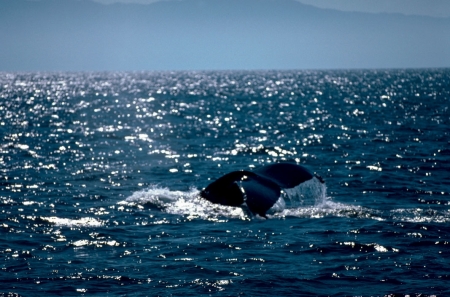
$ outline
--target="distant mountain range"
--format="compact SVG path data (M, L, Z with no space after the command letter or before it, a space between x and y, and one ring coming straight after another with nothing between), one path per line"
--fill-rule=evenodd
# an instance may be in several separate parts
M163 1L151 4L114 4L106 5L86 0L0 0L0 71L135 70L252 69L363 68L450 67L450 18L438 18L392 14L370 14L320 9L291 0L193 0Z

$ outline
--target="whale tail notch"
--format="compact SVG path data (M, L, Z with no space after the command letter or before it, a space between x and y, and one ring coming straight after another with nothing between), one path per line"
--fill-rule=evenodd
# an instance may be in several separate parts
M275 183L261 176L255 175L242 181L242 188L245 194L245 201L249 209L252 213L257 214L263 217L266 217L266 212L276 203L279 198L281 194L281 188Z
M234 171L223 176L209 185L201 191L200 196L213 203L230 206L240 206L245 203L250 211L255 214L265 217L266 212L276 203L281 194L281 188L273 181L262 176L259 176L252 172L248 171Z

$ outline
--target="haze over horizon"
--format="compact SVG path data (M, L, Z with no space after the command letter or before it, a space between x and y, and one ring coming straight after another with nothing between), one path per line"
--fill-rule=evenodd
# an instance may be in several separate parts
M447 0L338 0L295 0L301 3L311 5L320 8L354 12L379 13L398 13L408 15L419 15L437 17L450 17L450 2ZM119 3L132 3L149 4L161 1L168 1L166 0L94 0L94 1L105 4Z
M290 0L209 0L159 1L145 5L120 3L102 4L112 0L57 1L53 0L30 1L22 0L0 0L0 26L5 29L0 32L0 39L5 46L0 47L0 71L33 71L186 70L323 69L382 68L427 68L450 67L450 18L381 13L350 12L343 8L353 0L340 1L342 10L331 9L327 0L317 2L329 7L321 8ZM137 0L119 0L123 2Z

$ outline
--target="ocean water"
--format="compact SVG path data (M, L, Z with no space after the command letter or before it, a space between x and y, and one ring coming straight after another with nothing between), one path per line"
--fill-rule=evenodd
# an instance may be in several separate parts
M106 73L0 73L0 296L322 296L449 296L450 289L450 69L412 69L402 70L167 72ZM289 203L278 203L266 219L249 214L241 208L215 205L199 197L199 191L220 176L231 171L252 168L281 161L297 162L323 177L327 184L309 184L287 193Z

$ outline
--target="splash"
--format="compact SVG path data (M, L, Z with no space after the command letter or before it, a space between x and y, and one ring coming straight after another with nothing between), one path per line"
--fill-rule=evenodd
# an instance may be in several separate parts
M198 195L199 191L193 188L186 192L180 191L172 191L167 188L162 188L155 186L153 186L148 189L139 191L134 193L124 201L118 203L121 204L126 204L130 205L137 204L143 205L148 204L152 205L156 207L164 209L169 205L181 199L185 199L189 200Z
M172 191L167 188L162 188L155 186L153 186L148 189L139 191L134 193L124 201L119 202L118 204L131 206L136 205L147 205L161 209L164 212L177 215L186 216L189 220L197 218L214 221L224 221L219 218L232 218L245 220L249 219L249 215L240 207L233 207L220 205L212 203L200 197L200 191L194 188L187 191Z
M326 195L326 185L322 183L315 177L293 188L289 189L283 189L284 195L279 199L283 199L287 201L287 205L291 208L303 207L312 206L317 206L322 204L326 204L329 199Z
M385 221L390 220L408 222L429 222L446 223L450 222L448 211L436 211L420 209L379 210L358 205L347 204L333 201L331 197L326 195L326 186L315 178L291 189L284 190L280 198L267 213L267 217L271 219L284 219L290 217L317 219L328 217L339 217ZM182 216L189 220L199 219L217 222L226 222L231 219L248 220L260 219L259 215L254 215L249 212L245 204L239 207L226 206L212 203L200 197L199 190L192 188L187 191L173 191L168 188L155 186L136 192L117 204L142 208L146 206L156 208L165 213ZM47 220L57 224L74 225L95 225L95 221L66 221L65 220Z
M132 206L141 206L146 205L152 208L157 208L166 213L184 216L189 220L198 218L213 221L225 221L229 219L251 220L259 217L252 214L248 211L245 204L239 207L226 206L212 203L200 197L200 191L194 188L187 191L173 191L168 188L162 188L155 185L150 188L136 192L117 204ZM330 198L326 196L326 186L314 177L313 179L302 184L292 189L285 190L280 198L268 212L268 216L273 217L300 216L321 217L328 214L330 209L336 208L330 202Z

